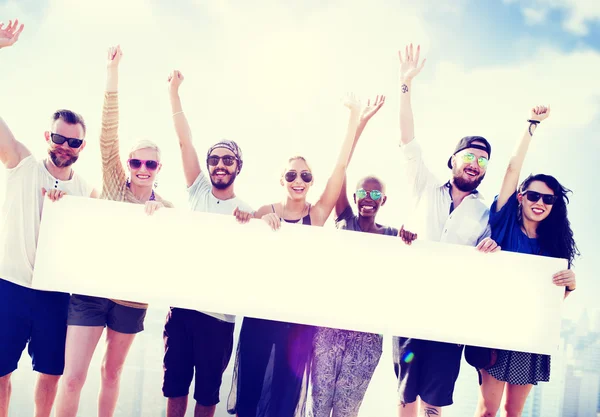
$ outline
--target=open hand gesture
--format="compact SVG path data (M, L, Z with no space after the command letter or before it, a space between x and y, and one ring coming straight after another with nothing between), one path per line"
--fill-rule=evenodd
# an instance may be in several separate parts
M107 57L107 66L109 69L112 68L118 68L118 66L123 55L120 45L119 45L108 48Z
M355 95L354 93L348 93L343 100L345 106L349 108L353 113L359 113L361 108L361 104L359 100Z
M384 104L385 102L385 96L381 95L382 96L378 95L372 104L370 98L367 102L367 104L364 108L361 115L360 120L361 123L365 123L369 121L372 116L375 115Z
M412 80L421 71L424 66L426 59L423 60L419 66L420 50L420 45L417 45L416 56L413 51L413 46L411 43L410 46L406 46L404 59L403 59L401 51L398 51L398 54L400 62L400 79L404 82L408 82Z
M530 119L533 120L537 120L541 122L542 121L549 117L550 113L550 107L542 106L536 106L531 109L530 115Z
M6 47L12 46L13 44L17 42L18 38L24 27L22 23L19 28L18 22L19 23L18 19L16 19L13 24L12 19L9 23L8 26L4 27L4 23L0 23L0 49Z

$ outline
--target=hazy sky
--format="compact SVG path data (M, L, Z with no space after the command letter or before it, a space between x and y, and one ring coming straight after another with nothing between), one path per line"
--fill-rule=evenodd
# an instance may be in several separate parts
M49 128L48 118L56 108L70 108L83 114L88 124L88 144L75 168L100 188L101 175L98 142L105 75L106 47L120 42L124 52L120 72L121 139L124 152L138 138L151 138L163 148L163 168L159 177L159 192L180 207L186 207L185 183L168 100L166 80L170 70L180 69L186 77L180 92L201 160L210 145L223 137L237 140L244 152L244 168L236 184L237 194L255 207L281 199L279 174L288 156L302 153L311 163L316 181L309 200L316 201L332 169L344 134L348 113L339 100L347 90L356 92L362 99L385 93L387 102L365 131L348 171L350 185L365 174L374 173L386 179L389 201L380 214L380 222L400 226L409 213L398 148L398 51L410 42L420 43L428 63L412 85L417 140L421 141L431 168L443 179L450 175L445 162L460 137L481 134L491 141L494 153L481 189L490 204L499 187L510 154L525 127L531 106L550 103L553 115L538 128L522 174L541 172L552 174L574 191L569 208L576 239L584 256L576 263L580 289L565 304L565 315L578 315L581 306L592 306L600 287L594 273L598 270L598 229L591 213L600 202L592 181L598 171L600 87L600 3L587 0L518 0L491 2L459 0L447 7L430 0L415 3L406 1L308 1L302 2L199 0L158 1L0 0L0 21L17 17L27 25L16 47L0 51L1 114L20 141L41 157L45 154L44 130Z

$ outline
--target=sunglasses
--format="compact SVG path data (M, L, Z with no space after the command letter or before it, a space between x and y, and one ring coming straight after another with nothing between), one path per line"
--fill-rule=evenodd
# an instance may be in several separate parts
M358 199L362 199L366 198L367 194L369 194L371 199L375 201L379 200L382 196L383 195L381 191L377 190L373 190L369 192L363 189L360 189L356 191L356 196Z
M294 181L297 178L298 174L296 171L287 171L285 175L285 180L290 183ZM300 173L301 180L305 182L305 183L309 183L311 182L313 178L312 173L311 173L307 171L304 171Z
M462 161L465 163L469 163L469 164L474 161L476 157L474 154L470 153L464 153L462 156ZM477 157L478 165L482 168L486 168L488 164L488 159L484 157L479 157L478 159Z
M153 171L157 169L159 164L159 162L155 160L148 160L132 159L128 159L128 164L131 169L140 169L143 164L145 165L147 170L149 171Z
M233 156L225 155L227 156L219 156L213 155L215 156L209 156L207 159L207 164L210 166L217 166L220 160L222 160L224 165L227 166L231 166L235 163L237 159Z
M83 141L82 139L72 138L68 138L64 136L60 135L56 133L52 133L50 134L52 142L58 145L62 145L65 141L68 142L68 146L72 148L78 148L82 145Z
M532 191L526 191L520 194L526 196L527 200L534 203L538 202L541 198L544 204L547 205L553 205L554 203L558 198L557 196L550 194L543 194L538 192Z

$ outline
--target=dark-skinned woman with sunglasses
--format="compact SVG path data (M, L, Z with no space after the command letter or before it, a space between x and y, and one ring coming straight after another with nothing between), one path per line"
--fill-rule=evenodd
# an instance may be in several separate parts
M105 327L107 327L106 348L101 370L101 389L99 394L98 417L113 417L119 393L120 377L127 355L137 333L143 331L143 324L148 304L73 294L71 298L69 310L65 360L65 370L59 388L56 407L56 417L76 417L80 396L87 374L92 357ZM161 198L153 189L156 177L161 167L160 159L161 155L158 146L151 141L143 140L138 142L131 148L127 162L129 178L120 158L118 131L119 118L118 95L118 66L123 55L120 46L109 48L107 60L107 78L102 117L102 127L100 141L103 172L103 188L100 198L116 201L144 205L147 214L151 214L160 207L172 207L171 203ZM115 270L118 274L118 264Z
M519 177L528 148L537 126L549 116L551 110L544 106L536 106L531 111L528 125L510 161L504 177L500 192L491 206L490 221L493 239L506 251L568 259L569 269L558 272L548 279L548 284L565 287L565 299L576 287L575 273L570 268L575 257L579 254L567 214L567 194L571 191L563 187L553 176L541 174L528 176L518 187ZM502 416L513 417L521 415L526 400L533 386L542 381L550 381L550 356L516 351L497 350L496 362L490 367L480 370L480 394L475 416L494 416L499 408L503 393L505 394Z
M380 360L383 349L383 335L371 333L323 327L318 327L314 338L312 360L310 372L310 392L307 416L312 417L325 417L334 416L355 417L359 415L359 410L375 370ZM406 230L382 225L376 222L376 215L387 200L384 182L375 176L367 176L359 180L353 196L353 200L357 210L356 215L348 199L346 178L335 207L335 224L338 229L391 236L399 236L409 245L417 235ZM362 112L355 136L352 152L368 122L385 103L385 96L377 96L373 102L369 101Z
M232 387L228 402L228 412L241 417L285 417L304 416L313 340L316 328L312 326L245 317L243 321L237 351ZM250 217L265 220L273 230L278 230L282 222L313 226L323 226L334 208L345 177L346 169L350 160L351 152L360 115L360 103L353 95L349 95L344 104L351 110L346 134L337 162L321 196L315 204L307 203L307 194L313 184L313 175L305 158L300 156L290 158L279 182L285 191L284 201L262 206L252 214L236 210L237 220L243 223L248 221Z

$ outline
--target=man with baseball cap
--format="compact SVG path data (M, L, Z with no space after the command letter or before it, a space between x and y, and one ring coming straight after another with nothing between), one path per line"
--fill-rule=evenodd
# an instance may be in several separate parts
M472 246L483 252L491 252L500 249L490 237L491 230L488 224L489 210L476 189L484 178L491 153L491 147L488 141L480 136L468 136L461 139L447 162L452 172L451 179L445 182L437 180L424 164L418 142L414 140L414 123L411 102L412 79L422 70L425 60L419 65L420 46L413 56L413 46L409 45L404 56L399 51L401 92L400 103L400 118L401 146L410 187L417 202L416 211L420 221L417 228L413 224L411 230L416 231L421 239ZM463 345L402 337L395 337L394 342L394 364L398 382L399 405L398 412L399 417L432 416L441 416L443 407L452 405L454 385L459 374ZM436 306L423 306L427 309Z
M163 364L164 371L163 394L167 399L167 417L184 417L187 407L189 388L195 373L195 387L194 398L196 402L194 416L214 416L223 374L229 363L232 353L235 315L198 311L172 307L169 312L164 329L165 354ZM183 111L179 94L179 87L185 78L179 71L173 71L168 78L172 115L181 150L191 210L232 215L236 209L251 212L251 208L236 196L234 190L234 182L243 165L242 151L235 141L223 140L209 148L206 159L208 176L202 171L192 139L191 131L186 117Z

